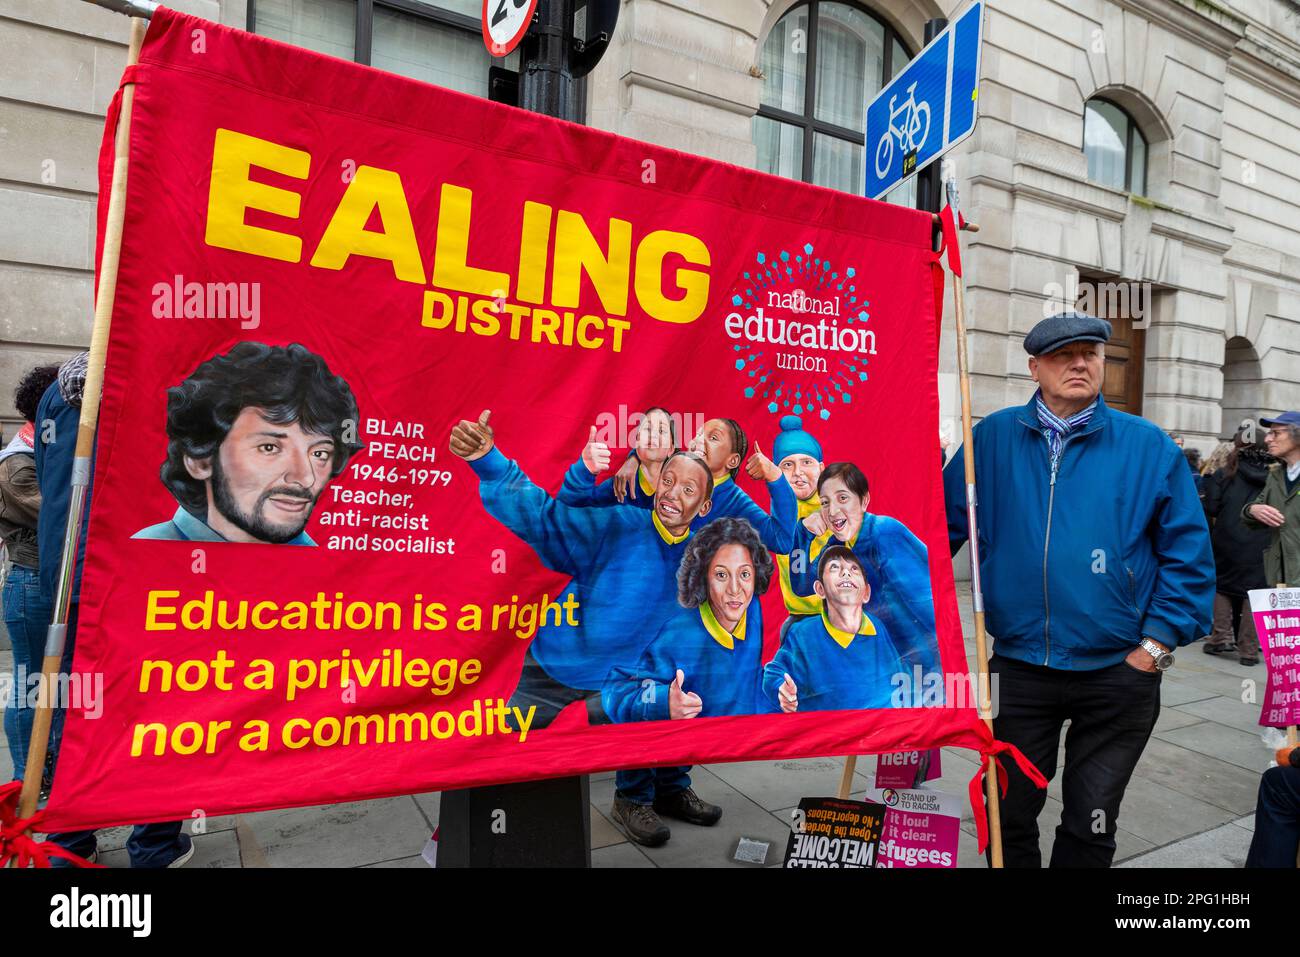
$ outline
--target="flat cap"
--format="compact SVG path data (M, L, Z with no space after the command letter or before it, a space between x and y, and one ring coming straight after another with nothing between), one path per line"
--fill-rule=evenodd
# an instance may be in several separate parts
M1024 340L1024 349L1032 356L1045 355L1071 343L1084 341L1104 343L1108 341L1112 332L1111 324L1105 320L1082 313L1069 311L1044 319L1037 323Z

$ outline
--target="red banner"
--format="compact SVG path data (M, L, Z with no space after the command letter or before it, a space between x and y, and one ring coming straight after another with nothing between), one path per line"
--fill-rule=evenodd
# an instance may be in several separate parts
M58 830L331 802L611 769L989 744L969 693L942 506L936 396L938 277L929 216L540 117L160 9L152 21L137 70L125 224L100 426L73 671L104 678L100 703L68 712L47 826ZM630 489L620 502L613 476L622 469Z

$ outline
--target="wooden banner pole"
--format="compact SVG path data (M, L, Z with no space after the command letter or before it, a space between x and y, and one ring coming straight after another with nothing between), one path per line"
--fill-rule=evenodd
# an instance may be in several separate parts
M841 779L837 795L841 799L848 799L852 789L852 783L856 768L857 757L853 755L846 757Z
M962 413L964 476L967 500L968 534L976 650L976 665L979 677L978 704L980 714L992 734L991 683L988 668L987 636L981 584L972 408L963 277L955 276L953 281L957 351ZM992 868L1001 868L1003 864L999 796L995 759L990 756L986 769L985 787L989 824L989 843ZM947 199L955 220L959 221L959 202L955 173L949 162L947 166L946 189Z
M20 798L19 817L31 817L37 807L55 706L53 699L66 642L66 634L87 492L90 479L95 434L112 313L114 307L125 207L134 83L123 87L118 127L115 133L114 159L87 371L84 385L72 475L72 487L52 622L48 629L42 669L43 674ZM137 64L148 21L132 18L127 65Z
M857 756L847 756L837 796L841 799L847 799L851 790L852 779L856 769ZM960 226L960 231L979 232L979 226L971 221ZM964 409L968 406L968 388L963 394ZM938 214L932 214L932 221L937 224L942 222ZM923 772L926 762L923 755L922 769L918 771L918 778ZM919 787L923 781L917 780L914 785Z

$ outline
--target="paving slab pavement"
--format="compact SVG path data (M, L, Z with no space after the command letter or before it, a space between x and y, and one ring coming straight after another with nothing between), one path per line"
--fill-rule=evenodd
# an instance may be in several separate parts
M1197 645L1179 652L1177 666L1163 677L1161 717L1126 794L1117 836L1117 867L1241 867L1250 841L1258 782L1271 754L1259 738L1257 693L1262 690L1264 667L1247 668L1234 661L1202 654ZM819 758L701 766L691 772L700 795L725 807L723 820L713 829L670 821L675 836L664 848L648 849L633 845L608 817L613 791L613 772L591 776L592 862L594 867L754 867L733 859L740 837L769 843L767 866L780 864L789 832L790 811L802 797L834 795L841 775L842 759ZM187 823L187 831L201 822L190 867L427 867L420 853L438 821L439 795L423 794L370 801L220 817ZM964 797L977 763L973 752L944 749L943 776L929 785ZM1040 821L1040 842L1046 862L1061 808L1059 777L1050 786ZM125 843L129 827L100 832L101 861L113 867L127 866ZM985 867L976 850L972 812L965 806L961 824L958 867ZM869 756L858 761L855 798L873 783L875 761ZM959 598L967 631L971 633L969 589L959 585ZM7 642L0 642L0 673L13 668ZM8 772L7 750L0 733L0 774Z

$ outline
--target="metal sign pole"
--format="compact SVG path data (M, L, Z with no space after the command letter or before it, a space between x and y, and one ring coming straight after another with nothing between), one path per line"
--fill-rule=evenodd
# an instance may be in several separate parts
M442 792L440 796L438 868L486 867L590 867L590 778L584 775ZM519 104L523 109L579 123L569 51L573 45L574 0L539 0L533 23L519 47L523 56L520 73Z

